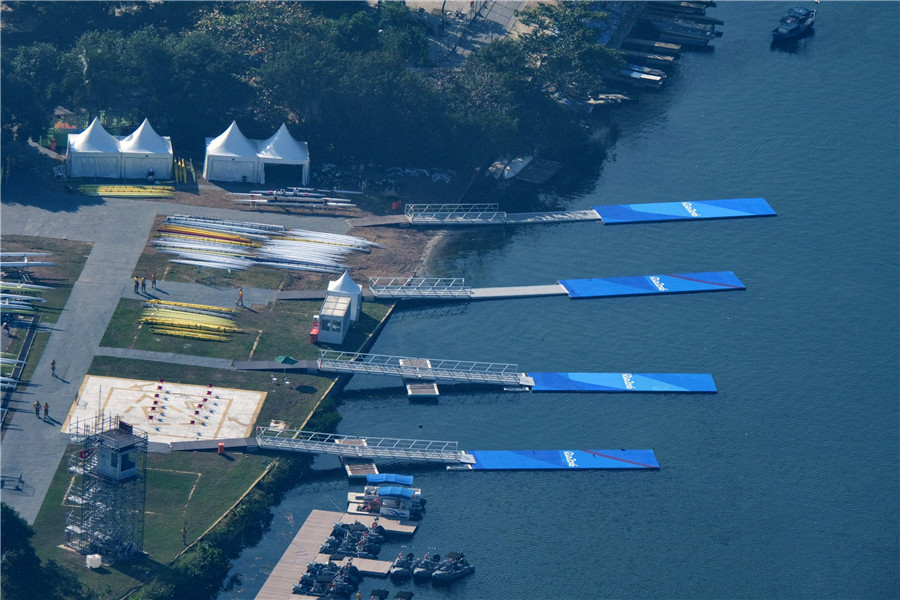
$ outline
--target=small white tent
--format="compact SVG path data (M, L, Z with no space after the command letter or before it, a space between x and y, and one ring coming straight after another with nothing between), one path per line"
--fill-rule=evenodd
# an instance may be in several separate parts
M306 186L309 180L309 168L310 162L307 142L298 142L290 133L283 123L276 133L271 137L261 142L258 154L260 162L260 184L265 182L265 173L264 169L266 164L285 165L298 165L302 167L301 185Z
M120 155L118 141L104 129L96 117L86 130L79 134L68 134L67 139L67 152L66 161L71 177L89 177L116 178L120 176Z
M261 182L259 173L260 169L256 145L245 137L233 120L227 130L214 139L207 139L206 154L204 165L203 177L208 180Z
M171 140L166 137L159 136L152 127L146 118L141 125L130 135L120 140L119 145L121 156L121 173L123 178L146 178L151 171L156 178L168 179L172 177L173 154Z
M346 270L339 279L328 282L326 297L331 296L336 296L349 297L351 301L349 315L351 321L355 321L359 319L361 313L362 293L361 287L352 280Z

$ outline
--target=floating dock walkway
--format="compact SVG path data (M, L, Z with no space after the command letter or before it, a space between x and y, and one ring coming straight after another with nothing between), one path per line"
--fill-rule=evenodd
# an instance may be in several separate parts
M486 288L473 288L466 285L464 278L391 278L385 277L369 278L369 290L376 299L449 300L486 300L561 295L567 295L572 299L631 296L638 295L741 290L746 288L732 271L719 271L678 274L559 280L556 284L525 286L513 286Z
M401 377L406 382L413 381L484 384L502 385L506 389L517 391L552 392L712 393L717 391L711 375L706 374L656 373L573 373L541 372L530 373L520 372L516 364L488 363L356 353L327 350L321 350L318 363L320 371Z
M584 221L600 221L605 224L633 223L703 219L719 219L774 216L775 212L762 197L736 199L595 206L591 209L532 213L507 213L499 209L499 204L410 204L406 206L404 215L394 215L346 220L351 227L398 225L429 226L436 227L490 225L511 225Z
M458 442L384 438L380 437L352 436L262 427L257 427L257 443L259 447L304 453L337 455L343 457L378 459L394 462L420 462L446 464L448 469L483 470L582 469L658 469L659 465L652 450L536 450L514 451L463 451L458 448Z

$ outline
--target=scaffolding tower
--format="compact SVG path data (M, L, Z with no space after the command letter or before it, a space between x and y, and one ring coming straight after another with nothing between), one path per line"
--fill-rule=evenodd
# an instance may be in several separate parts
M69 458L68 467L73 476L66 494L66 504L73 507L67 516L65 530L67 546L82 554L100 554L108 565L143 552L144 517L146 497L146 474L148 439L147 433L136 430L118 417L103 416L74 424L69 432L76 447Z

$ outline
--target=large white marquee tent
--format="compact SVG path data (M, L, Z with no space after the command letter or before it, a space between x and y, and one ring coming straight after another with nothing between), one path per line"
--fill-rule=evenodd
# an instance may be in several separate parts
M203 175L206 180L231 181L243 181L257 183L265 183L265 168L266 164L279 165L296 165L301 167L301 185L307 185L309 180L309 156L307 143L296 141L283 123L275 134L266 140L258 140L248 139L240 130L235 121L217 138L207 138L206 154Z
M82 133L68 135L66 161L71 177L117 178L145 178L152 173L155 178L169 179L172 175L173 150L170 139L157 134L147 119L130 135L122 138L117 138L108 133L100 123L96 117Z
M122 178L145 178L152 171L156 178L168 179L172 178L173 162L173 152L170 138L159 136L146 118L134 133L120 140L119 145L121 156Z

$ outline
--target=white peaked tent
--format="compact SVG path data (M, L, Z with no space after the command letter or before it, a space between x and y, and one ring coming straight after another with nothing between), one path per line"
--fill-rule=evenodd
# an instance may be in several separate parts
M88 128L81 133L68 135L66 161L71 177L91 177L116 178L120 176L120 154L118 141L104 129L96 117Z
M361 287L350 278L349 274L346 270L339 279L328 282L326 296L341 296L350 298L350 309L349 314L351 321L355 321L359 319L361 311L362 294Z
M168 179L172 177L173 154L171 140L158 135L152 127L146 118L141 125L130 135L120 140L119 145L121 156L121 177L126 178L146 178L151 170L156 178Z
M255 144L243 135L234 120L225 131L217 137L212 139L207 139L206 154L204 165L203 177L208 180L231 181L243 181L260 183L260 173L261 169Z
M302 170L301 185L308 185L310 162L307 142L298 142L290 133L283 123L276 133L271 137L259 143L260 177L259 183L264 183L265 177L264 168L266 164L295 165L301 166Z

